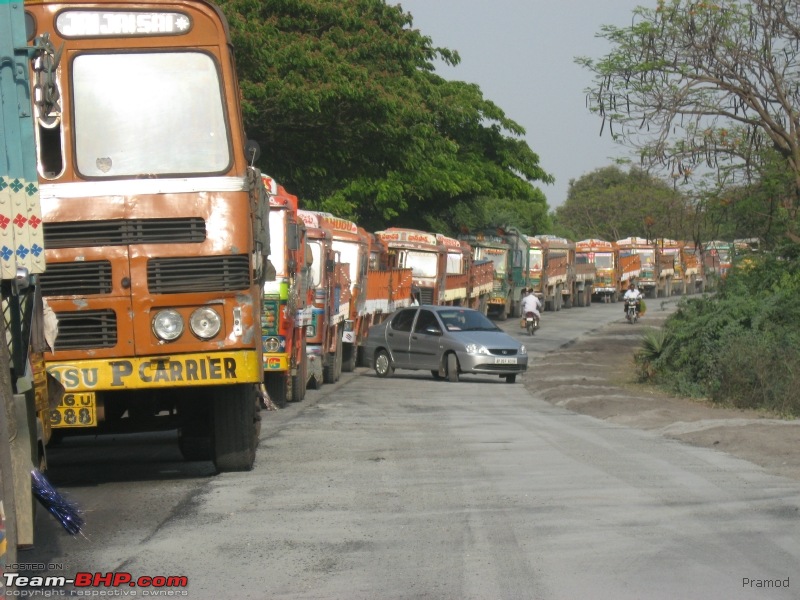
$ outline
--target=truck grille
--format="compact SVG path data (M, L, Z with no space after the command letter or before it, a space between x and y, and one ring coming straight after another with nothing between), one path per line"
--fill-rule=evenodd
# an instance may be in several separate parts
M117 342L117 326L116 313L112 310L89 310L76 312L57 312L58 324L58 334L55 344L55 351L92 349L97 348L110 348L115 346Z
M170 218L168 219L141 219L53 222L44 223L44 239L46 248L67 248L111 246L156 243L200 243L206 240L206 228L203 218Z
M162 258L149 260L147 268L148 288L151 293L160 294L190 293L195 292L246 290L250 285L250 261L248 255L236 255L234 256L209 256L178 258Z
M40 275L40 283L43 296L47 297L56 296L107 294L111 292L112 286L112 270L110 261L92 261L88 262L58 263L48 263L45 272Z

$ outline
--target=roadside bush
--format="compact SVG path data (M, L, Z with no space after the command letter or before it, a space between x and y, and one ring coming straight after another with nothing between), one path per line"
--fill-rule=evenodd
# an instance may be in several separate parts
M690 396L705 396L716 402L750 408L763 408L783 414L800 416L800 302L800 270L797 260L780 260L767 256L749 256L746 263L733 269L716 296L683 300L664 326L660 351L655 356L651 351L645 367L647 378L677 393ZM646 339L640 353L648 353Z

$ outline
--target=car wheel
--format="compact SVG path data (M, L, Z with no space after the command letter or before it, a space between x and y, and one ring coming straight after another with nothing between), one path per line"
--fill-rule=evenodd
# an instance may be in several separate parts
M447 355L447 371L448 381L455 383L459 381L458 364L458 360L455 354L453 353Z
M510 374L505 376L506 383L511 383L511 384L515 383L516 379L516 374Z
M439 371L437 370L431 370L431 374L435 380L442 380L443 378L439 373Z
M377 352L375 359L375 371L377 376L383 378L390 377L393 373L394 369L392 365L390 356L386 350L382 349Z

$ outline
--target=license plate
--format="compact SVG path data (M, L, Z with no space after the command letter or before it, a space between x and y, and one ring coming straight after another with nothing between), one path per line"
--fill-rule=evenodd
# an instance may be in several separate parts
M515 358L495 358L495 364L517 364L517 359Z
M56 409L52 410L50 414L50 423L53 428L86 427L97 426L97 414L96 397L93 392L81 392L79 393L65 393L61 402Z

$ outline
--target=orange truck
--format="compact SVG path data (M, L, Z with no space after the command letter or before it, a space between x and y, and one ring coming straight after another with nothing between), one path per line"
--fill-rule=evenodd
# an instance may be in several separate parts
M34 36L48 35L61 62L41 61L34 66L35 81L54 83L60 94L37 98L34 109L47 268L41 287L59 322L53 350L45 354L46 369L67 389L62 404L51 412L51 426L62 435L178 429L180 448L187 459L211 459L219 471L251 470L259 437L258 395L264 372L261 333L262 292L269 251L269 200L259 171L251 167L257 155L256 146L246 139L239 102L240 92L227 24L219 8L201 0L164 0L131 4L103 0L63 2L40 0L24 3Z
M493 262L486 260L477 260L474 258L472 248L467 242L460 240L463 255L467 265L468 279L468 298L467 303L469 307L479 311L485 315L487 311L488 301L489 296L493 288L494 273Z
M308 297L309 270L313 257L307 249L306 228L298 213L298 200L270 177L262 176L269 195L270 262L275 271L275 277L264 283L262 305L262 337L264 369L264 383L270 399L281 407L288 401L299 402L304 398L309 378L316 376L313 369L309 369L306 348L306 327L311 324L312 309Z
M419 304L443 304L446 296L446 272L448 252L443 240L435 234L413 229L391 227L385 230L376 232L377 237L388 245L389 264L396 267L412 269L412 284Z
M619 248L614 243L599 239L592 238L576 242L576 263L581 264L593 264L596 270L596 276L593 287L592 292L599 300L606 302L616 302L621 298L628 286L630 280L635 280L639 277L641 269L640 257L635 254L621 256Z
M540 242L542 265L541 274L538 285L535 289L542 299L545 310L556 311L572 306L578 294L578 281L576 277L575 258L575 244L567 239L551 235L539 235L535 238ZM580 288L583 293L584 280Z
M370 240L368 232L351 221L337 217L329 213L317 212L320 226L331 232L333 249L338 255L338 263L348 265L348 274L350 282L347 298L343 295L340 302L347 314L345 321L342 342L342 372L352 372L358 364L358 350L369 326L374 315L367 310L367 283L370 254Z
M314 375L309 381L310 387L317 389L324 383L334 383L339 380L342 370L343 346L343 338L346 320L349 316L350 290L349 264L339 261L340 255L334 250L332 231L323 225L319 213L298 209L298 216L305 223L308 248L311 258L308 287L311 298L311 321L306 327L306 350L309 369Z
M387 243L376 234L370 232L370 257L367 278L367 297L365 311L370 318L365 327L380 323L398 308L404 307L411 304L413 274L411 268L395 268L389 267L389 249Z
M638 237L630 237L616 241L616 245L619 249L621 258L633 255L638 255L641 262L637 284L647 298L665 297L671 294L672 280L674 273L674 264L672 256L663 255L657 243Z
M620 265L618 249L610 242L600 239L591 238L576 242L576 265L593 265L596 271L596 275L591 293L604 302L616 302L620 297Z
M687 290L689 294L699 293L703 293L705 289L705 276L702 262L696 247L693 243L684 242L681 247L681 259L683 264L684 276L687 282Z

